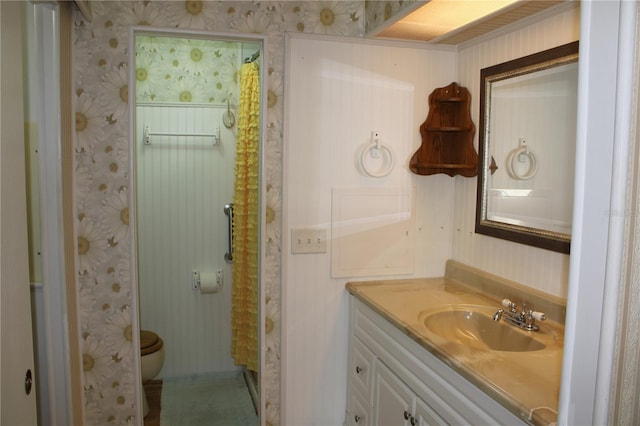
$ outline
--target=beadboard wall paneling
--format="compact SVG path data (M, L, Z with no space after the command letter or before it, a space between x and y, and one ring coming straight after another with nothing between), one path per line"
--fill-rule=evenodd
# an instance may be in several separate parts
M410 44L367 43L360 40L311 39L294 35L288 41L286 69L288 84L286 106L285 162L284 166L286 195L283 201L283 325L283 378L284 400L295 401L284 408L283 424L343 424L346 399L348 305L344 284L352 278L332 279L330 273L330 243L325 254L290 254L290 232L295 227L319 226L326 229L331 238L331 197L333 188L408 188L416 187L414 274L385 277L394 278L443 275L446 258L450 258L454 180L447 175L417 176L408 170L409 159L420 144L419 126L425 120L428 110L428 96L434 88L449 85L456 73L456 54L454 49L426 48ZM358 170L359 149L369 144L372 130L379 130L381 141L393 152L395 166L388 176L381 178L368 177ZM379 277L359 277L358 280L371 280Z
M474 233L477 179L456 178L455 195L453 246L452 258L461 262L513 280L557 296L566 297L568 284L569 256ZM458 58L458 79L461 84L469 89L473 99L471 111L473 121L479 124L479 96L480 70L486 67L574 41L579 39L579 7L576 6L514 31L481 42L460 47ZM478 148L478 137L476 133L475 147Z
M223 126L221 118L227 107L137 106L137 143L137 210L140 307L141 328L155 331L163 338L165 347L165 362L160 377L180 377L194 374L237 370L230 356L231 267L223 260L227 248L227 218L223 211L224 205L232 201L236 142L235 127L229 130ZM191 288L191 273L193 269L211 274L222 268L225 281L221 293L203 295ZM141 140L144 125L150 126L151 132L210 133L220 127L221 142L214 146L212 138L183 136L153 136L151 145L145 145Z

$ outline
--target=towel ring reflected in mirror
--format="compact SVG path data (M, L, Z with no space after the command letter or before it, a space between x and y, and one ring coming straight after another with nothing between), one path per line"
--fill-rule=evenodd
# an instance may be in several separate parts
M578 60L578 41L482 69L480 77L480 136L475 232L481 234L568 254L570 250L577 112Z
M532 178L536 175L538 168L537 159L534 152L525 147L520 147L511 151L507 158L505 164L507 168L507 172L510 177L515 180L528 180ZM517 164L524 161L527 165L525 172L520 171L519 165ZM525 160L521 159L525 158Z

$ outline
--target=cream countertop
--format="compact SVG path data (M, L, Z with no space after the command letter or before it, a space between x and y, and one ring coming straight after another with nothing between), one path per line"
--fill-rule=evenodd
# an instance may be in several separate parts
M545 349L526 352L512 352L480 349L449 341L433 333L423 324L426 311L436 311L451 305L470 305L487 307L481 310L490 317L499 307L501 298L489 297L455 280L441 277L441 278L356 282L348 283L346 287L349 292L389 321L400 330L519 417L533 424L550 424L556 421L561 373L563 338L563 325L550 319L537 323L541 328L536 332L529 332L510 325L518 333L529 334L537 340L545 344ZM512 295L506 296L515 302L521 302ZM537 310L544 310L534 305Z

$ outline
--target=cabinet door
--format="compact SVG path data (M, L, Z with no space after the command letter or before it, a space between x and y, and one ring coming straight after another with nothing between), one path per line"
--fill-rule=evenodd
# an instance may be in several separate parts
M414 393L385 365L381 362L377 362L375 378L375 394L374 409L375 413L374 420L376 425L383 426L411 425L410 421L413 419L413 410Z
M414 418L416 419L415 423L419 426L444 426L448 423L440 417L427 403L420 399L416 397L415 403Z

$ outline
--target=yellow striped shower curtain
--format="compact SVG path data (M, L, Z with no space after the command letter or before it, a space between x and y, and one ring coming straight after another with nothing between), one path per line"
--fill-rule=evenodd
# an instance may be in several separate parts
M259 163L260 87L258 63L253 62L243 64L240 71L240 97L238 119L238 129L235 174L234 201L233 261L232 270L232 343L231 352L236 364L246 366L249 370L258 371L258 226Z

